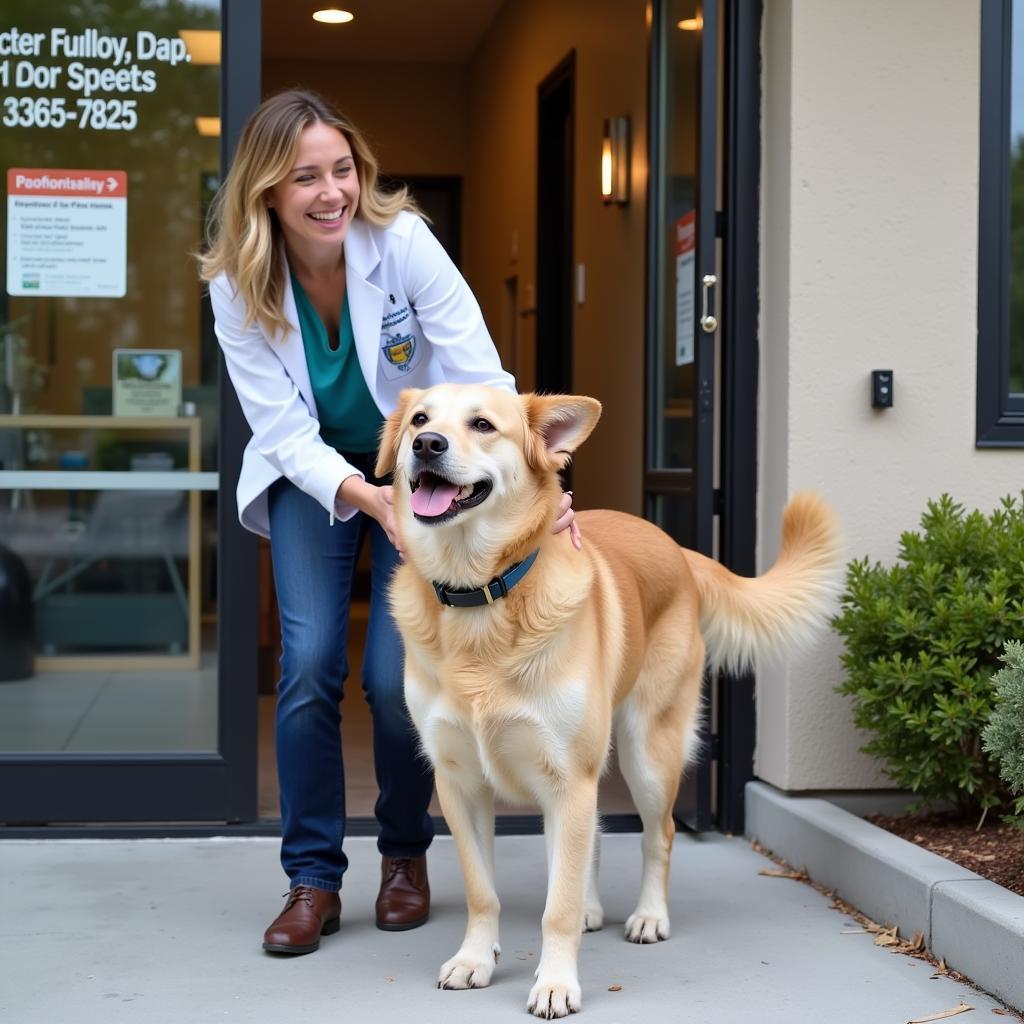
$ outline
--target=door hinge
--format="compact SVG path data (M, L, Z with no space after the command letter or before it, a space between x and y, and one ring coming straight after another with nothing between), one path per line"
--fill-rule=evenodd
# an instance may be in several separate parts
M727 221L725 210L716 210L715 215L715 234L716 238L724 238L726 233Z
M720 487L713 490L712 501L712 514L716 516L720 516L723 514L724 504L724 498L723 491Z
M711 762L717 762L721 761L722 746L720 734L712 734L710 737L710 746Z

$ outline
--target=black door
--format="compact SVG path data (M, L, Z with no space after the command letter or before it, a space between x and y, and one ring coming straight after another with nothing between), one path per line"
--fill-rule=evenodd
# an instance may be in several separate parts
M719 16L719 0L663 0L653 5L651 80L651 185L649 197L647 438L645 476L645 514L684 545L713 556L715 404L715 350L718 327L719 276L716 244ZM702 759L687 773L676 808L677 816L692 828L705 829L712 825L709 700L705 699L701 735Z

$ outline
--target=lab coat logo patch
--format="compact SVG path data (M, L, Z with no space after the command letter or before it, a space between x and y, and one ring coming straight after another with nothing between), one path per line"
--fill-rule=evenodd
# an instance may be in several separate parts
M401 373L405 373L410 370L416 346L416 338L413 334L397 335L382 334L381 339L382 351L385 358L389 364Z

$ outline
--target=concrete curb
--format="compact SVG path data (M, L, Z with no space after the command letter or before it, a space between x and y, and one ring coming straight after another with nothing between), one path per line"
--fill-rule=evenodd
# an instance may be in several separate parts
M877 922L898 925L904 937L921 932L931 953L1013 1007L1024 1008L1024 898L963 868L871 824L824 799L790 796L767 784L755 781L746 786L746 834L794 866L805 867L811 878Z

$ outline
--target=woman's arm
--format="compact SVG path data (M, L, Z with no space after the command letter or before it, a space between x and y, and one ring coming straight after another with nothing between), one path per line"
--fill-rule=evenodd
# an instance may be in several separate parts
M210 295L215 321L215 332L223 352L227 369L259 453L286 477L341 519L350 518L360 506L338 500L342 484L353 475L363 480L362 474L321 439L319 421L310 411L261 328L255 324L243 328L244 304L240 297L232 294L232 286L223 274L210 283Z

